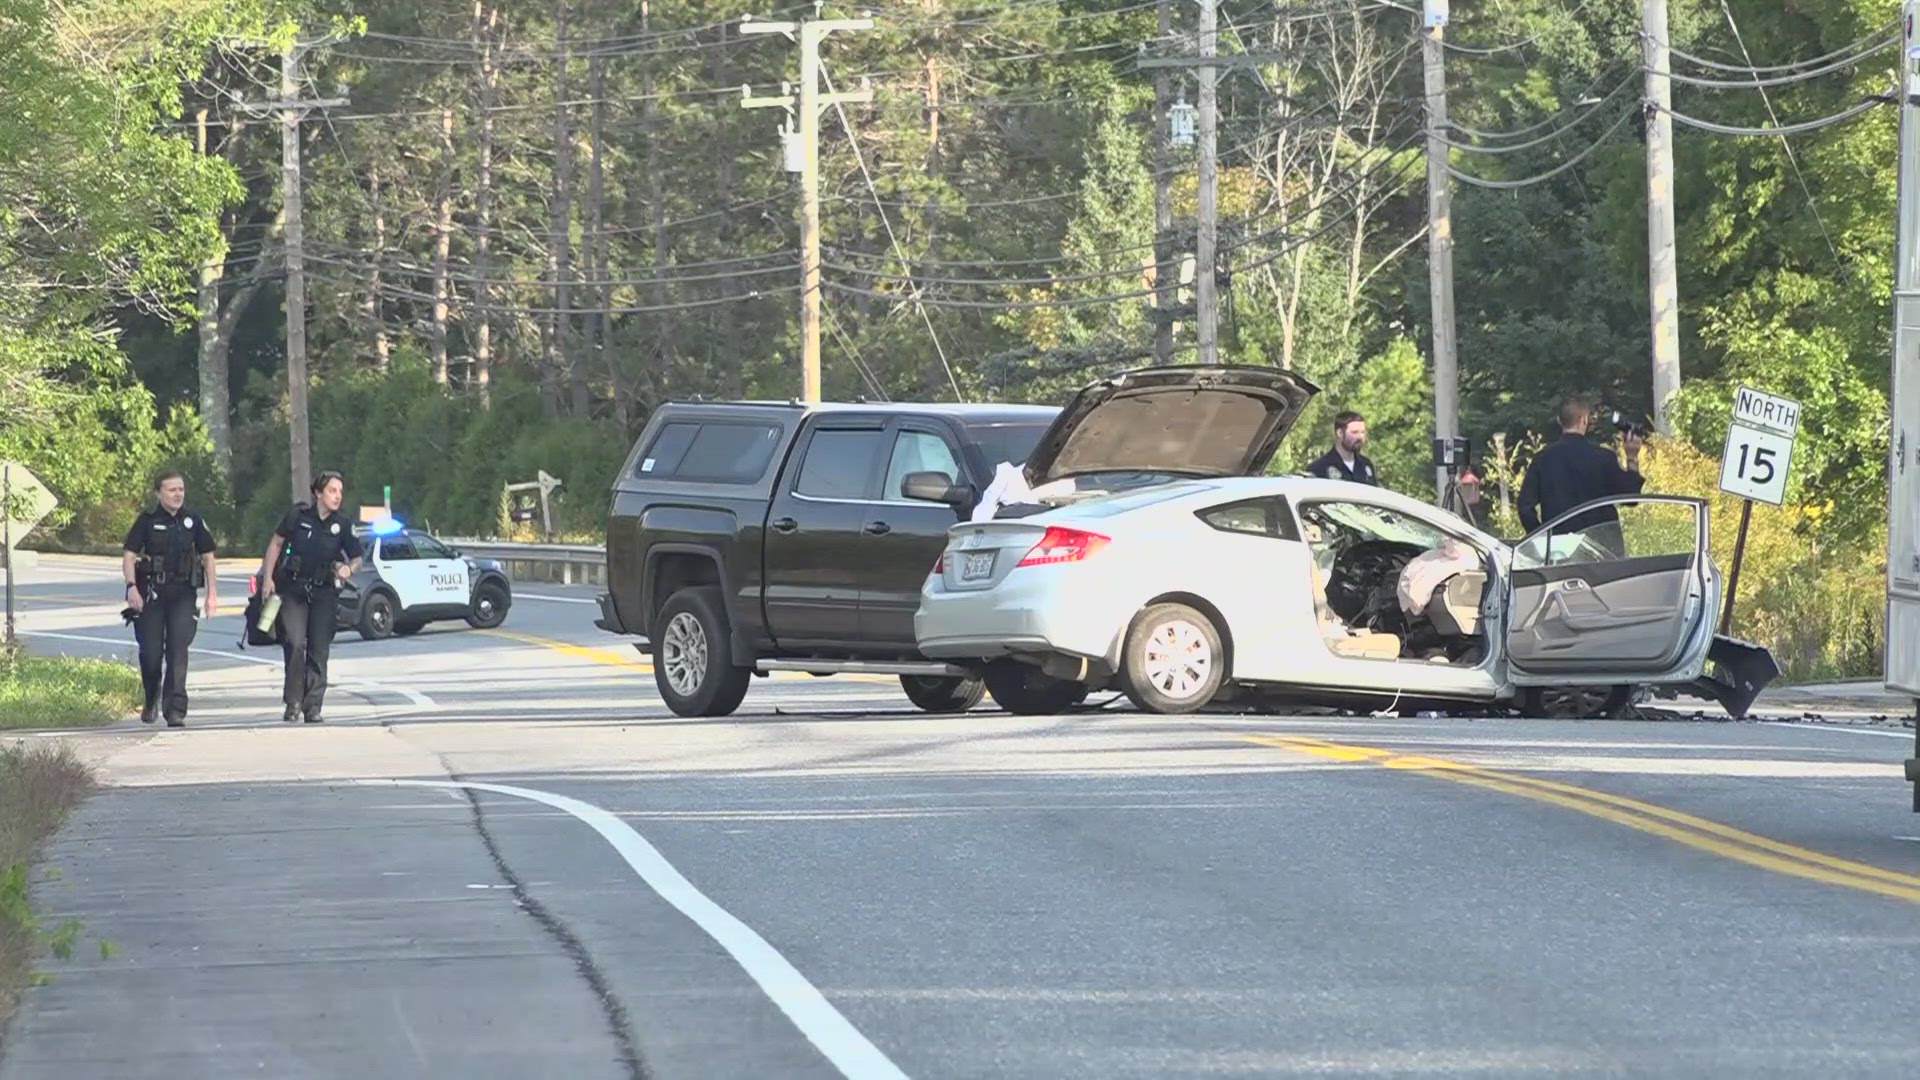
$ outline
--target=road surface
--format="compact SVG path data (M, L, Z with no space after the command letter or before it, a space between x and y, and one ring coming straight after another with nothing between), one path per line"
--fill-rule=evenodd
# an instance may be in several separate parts
M1912 733L1888 726L1138 715L1113 707L1061 717L922 717L884 680L758 680L738 716L690 722L666 713L639 654L591 625L590 589L527 585L499 632L445 626L382 643L340 638L326 725L279 724L277 653L236 650L237 611L202 626L187 730L118 726L65 737L108 781L53 843L35 897L48 918L82 920L83 948L34 991L0 1043L0 1077L587 1077L1882 1076L1920 1075L1920 827L1898 772ZM130 657L109 563L49 558L24 585L23 626L36 650Z

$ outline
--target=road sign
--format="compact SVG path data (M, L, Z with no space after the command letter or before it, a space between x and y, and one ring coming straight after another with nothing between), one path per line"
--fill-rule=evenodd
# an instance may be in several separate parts
M1733 495L1778 506L1783 504L1794 446L1801 415L1799 402L1743 387L1738 388L1723 452L1720 488Z
M16 463L3 463L6 473L6 487L10 493L9 501L0 510L6 517L4 533L9 534L11 543L17 544L25 535L58 506L58 499L23 465Z

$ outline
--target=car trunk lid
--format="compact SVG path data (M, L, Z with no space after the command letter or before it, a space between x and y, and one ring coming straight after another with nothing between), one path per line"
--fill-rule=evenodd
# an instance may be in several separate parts
M1120 373L1083 388L1060 413L1027 460L1024 471L1031 486L1094 473L1138 472L1210 477L1261 473L1319 388L1290 370L1242 365L1185 365L1136 369Z

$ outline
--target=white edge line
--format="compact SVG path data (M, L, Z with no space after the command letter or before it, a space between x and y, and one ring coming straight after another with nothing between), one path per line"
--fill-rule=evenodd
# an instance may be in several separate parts
M515 592L512 597L517 601L523 599L575 604L590 605L597 603L597 601L589 598L565 597L543 594Z
M1903 731L1883 730L1837 725L1790 721L1761 721L1761 725L1810 730L1844 732L1850 734L1897 738L1908 741L1915 740L1915 734L1910 730Z
M425 693L407 688L396 687L360 677L345 677L331 681L333 685L359 686L404 697L417 709L437 708L437 703ZM95 636L24 630L18 632L23 636L78 641L126 647L133 642ZM221 657L259 665L280 666L285 661L209 648L195 645L188 648L190 652Z
M477 790L536 801L571 814L599 833L649 887L703 930L733 957L807 1039L849 1080L906 1080L906 1075L845 1018L784 956L752 929L704 895L632 827L608 811L582 801L534 789L482 783L399 780L357 780L355 784Z

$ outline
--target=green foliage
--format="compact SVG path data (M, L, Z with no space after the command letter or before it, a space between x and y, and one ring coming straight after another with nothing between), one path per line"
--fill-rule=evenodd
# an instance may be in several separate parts
M23 729L96 726L121 720L139 709L142 694L137 672L124 664L82 659L23 655L0 663L0 729Z
M46 981L32 973L31 964L44 951L70 953L79 936L79 924L69 919L49 931L42 926L31 905L31 862L38 848L92 788L91 772L63 746L0 745L0 1023L6 1022L24 987ZM0 659L0 673L7 661Z
M499 533L503 484L534 479L540 468L564 481L551 500L556 532L599 534L612 481L631 444L620 426L604 421L544 418L536 391L510 379L497 388L491 409L436 385L421 366L404 362L389 374L352 373L318 386L313 391L311 432L315 469L337 469L347 478L347 510L380 502L384 485L393 487L394 513L401 519L449 536L487 536ZM236 488L245 493L236 543L240 552L264 551L273 526L292 504L285 479L287 455L285 422L277 416L236 433L241 446L259 450L242 456Z

